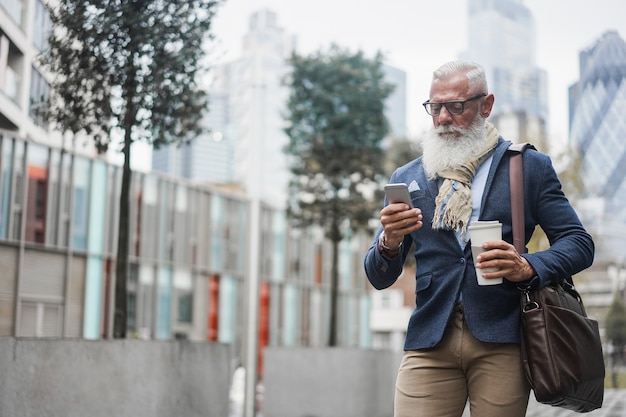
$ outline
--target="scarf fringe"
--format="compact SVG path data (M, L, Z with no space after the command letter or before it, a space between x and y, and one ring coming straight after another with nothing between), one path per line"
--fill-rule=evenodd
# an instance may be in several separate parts
M433 229L448 230L453 230L459 232L464 236L466 233L472 210L471 191L471 183L478 167L493 153L498 142L499 134L493 125L487 122L487 134L488 142L486 148L478 157L471 159L460 166L452 168L442 173L443 182L439 190L436 200L436 205L432 225Z

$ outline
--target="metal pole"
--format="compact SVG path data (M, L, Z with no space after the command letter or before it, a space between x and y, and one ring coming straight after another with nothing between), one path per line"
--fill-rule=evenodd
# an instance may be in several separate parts
M256 405L257 366L258 334L259 274L260 227L260 215L261 207L259 198L253 197L250 202L249 256L247 290L247 330L245 358L245 367L246 371L245 376L245 404L244 417L255 417Z

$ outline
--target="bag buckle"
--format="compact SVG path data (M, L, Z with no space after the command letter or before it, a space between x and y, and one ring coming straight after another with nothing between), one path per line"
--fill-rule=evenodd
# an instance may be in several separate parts
M523 289L524 301L523 311L525 312L534 310L539 308L539 304L535 301L532 300L530 296L530 289L528 288L524 290Z
M539 304L531 298L531 292L534 287L538 285L538 277L534 277L531 280L523 284L518 284L517 287L523 294L523 305L522 309L524 313L530 311L540 308Z

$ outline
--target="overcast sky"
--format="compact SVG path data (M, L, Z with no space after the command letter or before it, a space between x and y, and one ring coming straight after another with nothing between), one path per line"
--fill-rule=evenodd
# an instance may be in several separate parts
M255 11L267 8L277 13L278 24L288 34L297 35L298 52L307 54L321 48L326 49L333 42L354 51L361 49L371 58L377 50L385 54L387 63L406 71L408 87L408 126L410 135L416 135L429 125L430 120L419 104L427 99L432 70L446 61L454 59L467 48L467 0L427 1L411 0L226 0L218 10L212 30L216 38L214 45L216 62L224 62L240 56L243 36L247 32L249 17ZM567 140L567 88L578 79L578 53L589 47L606 31L615 30L626 40L626 0L523 0L535 18L536 34L536 64L548 72L550 118L548 128L552 141L563 142Z

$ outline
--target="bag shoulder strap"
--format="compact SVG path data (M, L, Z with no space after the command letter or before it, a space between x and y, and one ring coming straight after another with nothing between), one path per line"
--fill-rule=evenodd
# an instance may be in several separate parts
M524 215L524 202L523 171L522 154L528 148L535 149L533 145L527 142L523 143L513 144L509 146L508 150L515 153L510 159L510 186L511 200L513 245L520 254L525 252L525 238Z
M525 252L525 237L524 214L523 169L523 162L522 157L524 150L528 148L535 149L534 146L528 143L512 144L508 149L515 154L510 157L510 184L511 202L513 245L520 254ZM568 284L563 288L567 291L575 295L579 300L580 297L574 287L572 277L566 277L563 282Z

